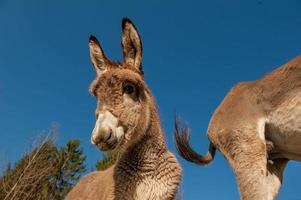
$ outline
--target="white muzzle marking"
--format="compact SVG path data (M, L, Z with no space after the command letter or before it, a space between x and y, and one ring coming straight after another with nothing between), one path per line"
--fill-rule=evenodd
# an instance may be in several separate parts
M110 138L119 140L124 134L124 132L123 127L119 126L118 128L118 120L114 115L113 117L112 113L106 110L104 112L100 113L97 120L94 128L92 134L91 139L91 143L96 145L101 142L107 142L105 141L112 139Z

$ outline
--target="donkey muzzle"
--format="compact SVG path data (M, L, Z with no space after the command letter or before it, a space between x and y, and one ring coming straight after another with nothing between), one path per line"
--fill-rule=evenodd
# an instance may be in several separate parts
M110 112L106 110L99 114L99 115L92 133L91 139L91 143L96 145L100 150L105 151L114 149L117 145L124 134L123 127L119 126L118 128L118 119Z

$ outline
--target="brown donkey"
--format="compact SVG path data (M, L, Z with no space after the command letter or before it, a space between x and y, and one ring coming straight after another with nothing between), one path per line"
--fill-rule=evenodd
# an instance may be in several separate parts
M201 165L206 165L212 161L216 148L218 148L228 161L236 174L240 193L242 200L272 200L277 196L282 182L283 172L288 161L290 160L301 161L301 55L286 64L270 73L259 80L252 82L246 82L237 84L227 95L214 113L209 124L208 131L208 136L210 141L209 150L206 156L201 156L192 149L189 144L189 130L187 126L180 130L179 125L179 121L176 121L176 131L175 135L177 148L180 153L186 160Z
M97 146L101 151L118 151L121 156L115 165L104 171L93 172L82 179L71 191L65 199L69 200L168 200L173 199L176 194L181 177L181 168L174 155L166 149L165 139L163 131L161 127L159 115L152 95L144 80L141 62L142 56L142 46L140 38L136 28L129 19L124 19L122 23L122 44L124 56L122 64L110 61L104 54L97 39L93 36L90 37L90 54L93 65L97 73L97 76L90 86L90 90L93 95L97 97L96 124L91 137L91 142Z

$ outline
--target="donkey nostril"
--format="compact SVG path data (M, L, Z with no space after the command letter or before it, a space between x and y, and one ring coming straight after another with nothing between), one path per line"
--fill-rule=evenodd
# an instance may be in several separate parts
M92 138L93 142L93 143L97 145L101 143L106 142L112 138L113 132L111 128L107 127L102 127L104 128L101 128L97 135L97 136Z
M105 140L107 141L111 139L112 137L112 129L109 129L109 135L107 139Z
M98 137L94 138L93 136L92 140L92 144L98 145L101 141L102 140Z

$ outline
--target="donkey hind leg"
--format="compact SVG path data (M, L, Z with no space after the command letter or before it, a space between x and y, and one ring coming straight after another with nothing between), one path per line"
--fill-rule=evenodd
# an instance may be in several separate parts
M279 191L282 183L283 177L283 173L288 161L287 159L276 159L269 162L268 161L267 168L267 176L266 181L268 189L268 197L269 199L273 199L277 197Z
M266 159L262 156L256 158L250 155L245 155L240 158L235 160L235 168L234 170L236 174L241 198L243 200L269 200L266 188L267 187L266 182L266 175L267 171L266 166Z
M240 131L230 131L226 134L221 134L219 139L222 147L221 150L224 155L229 162L234 171L236 175L239 188L240 194L242 200L268 200L267 187L266 183L267 165L266 147L262 139L258 135L256 130L252 131L248 130Z

